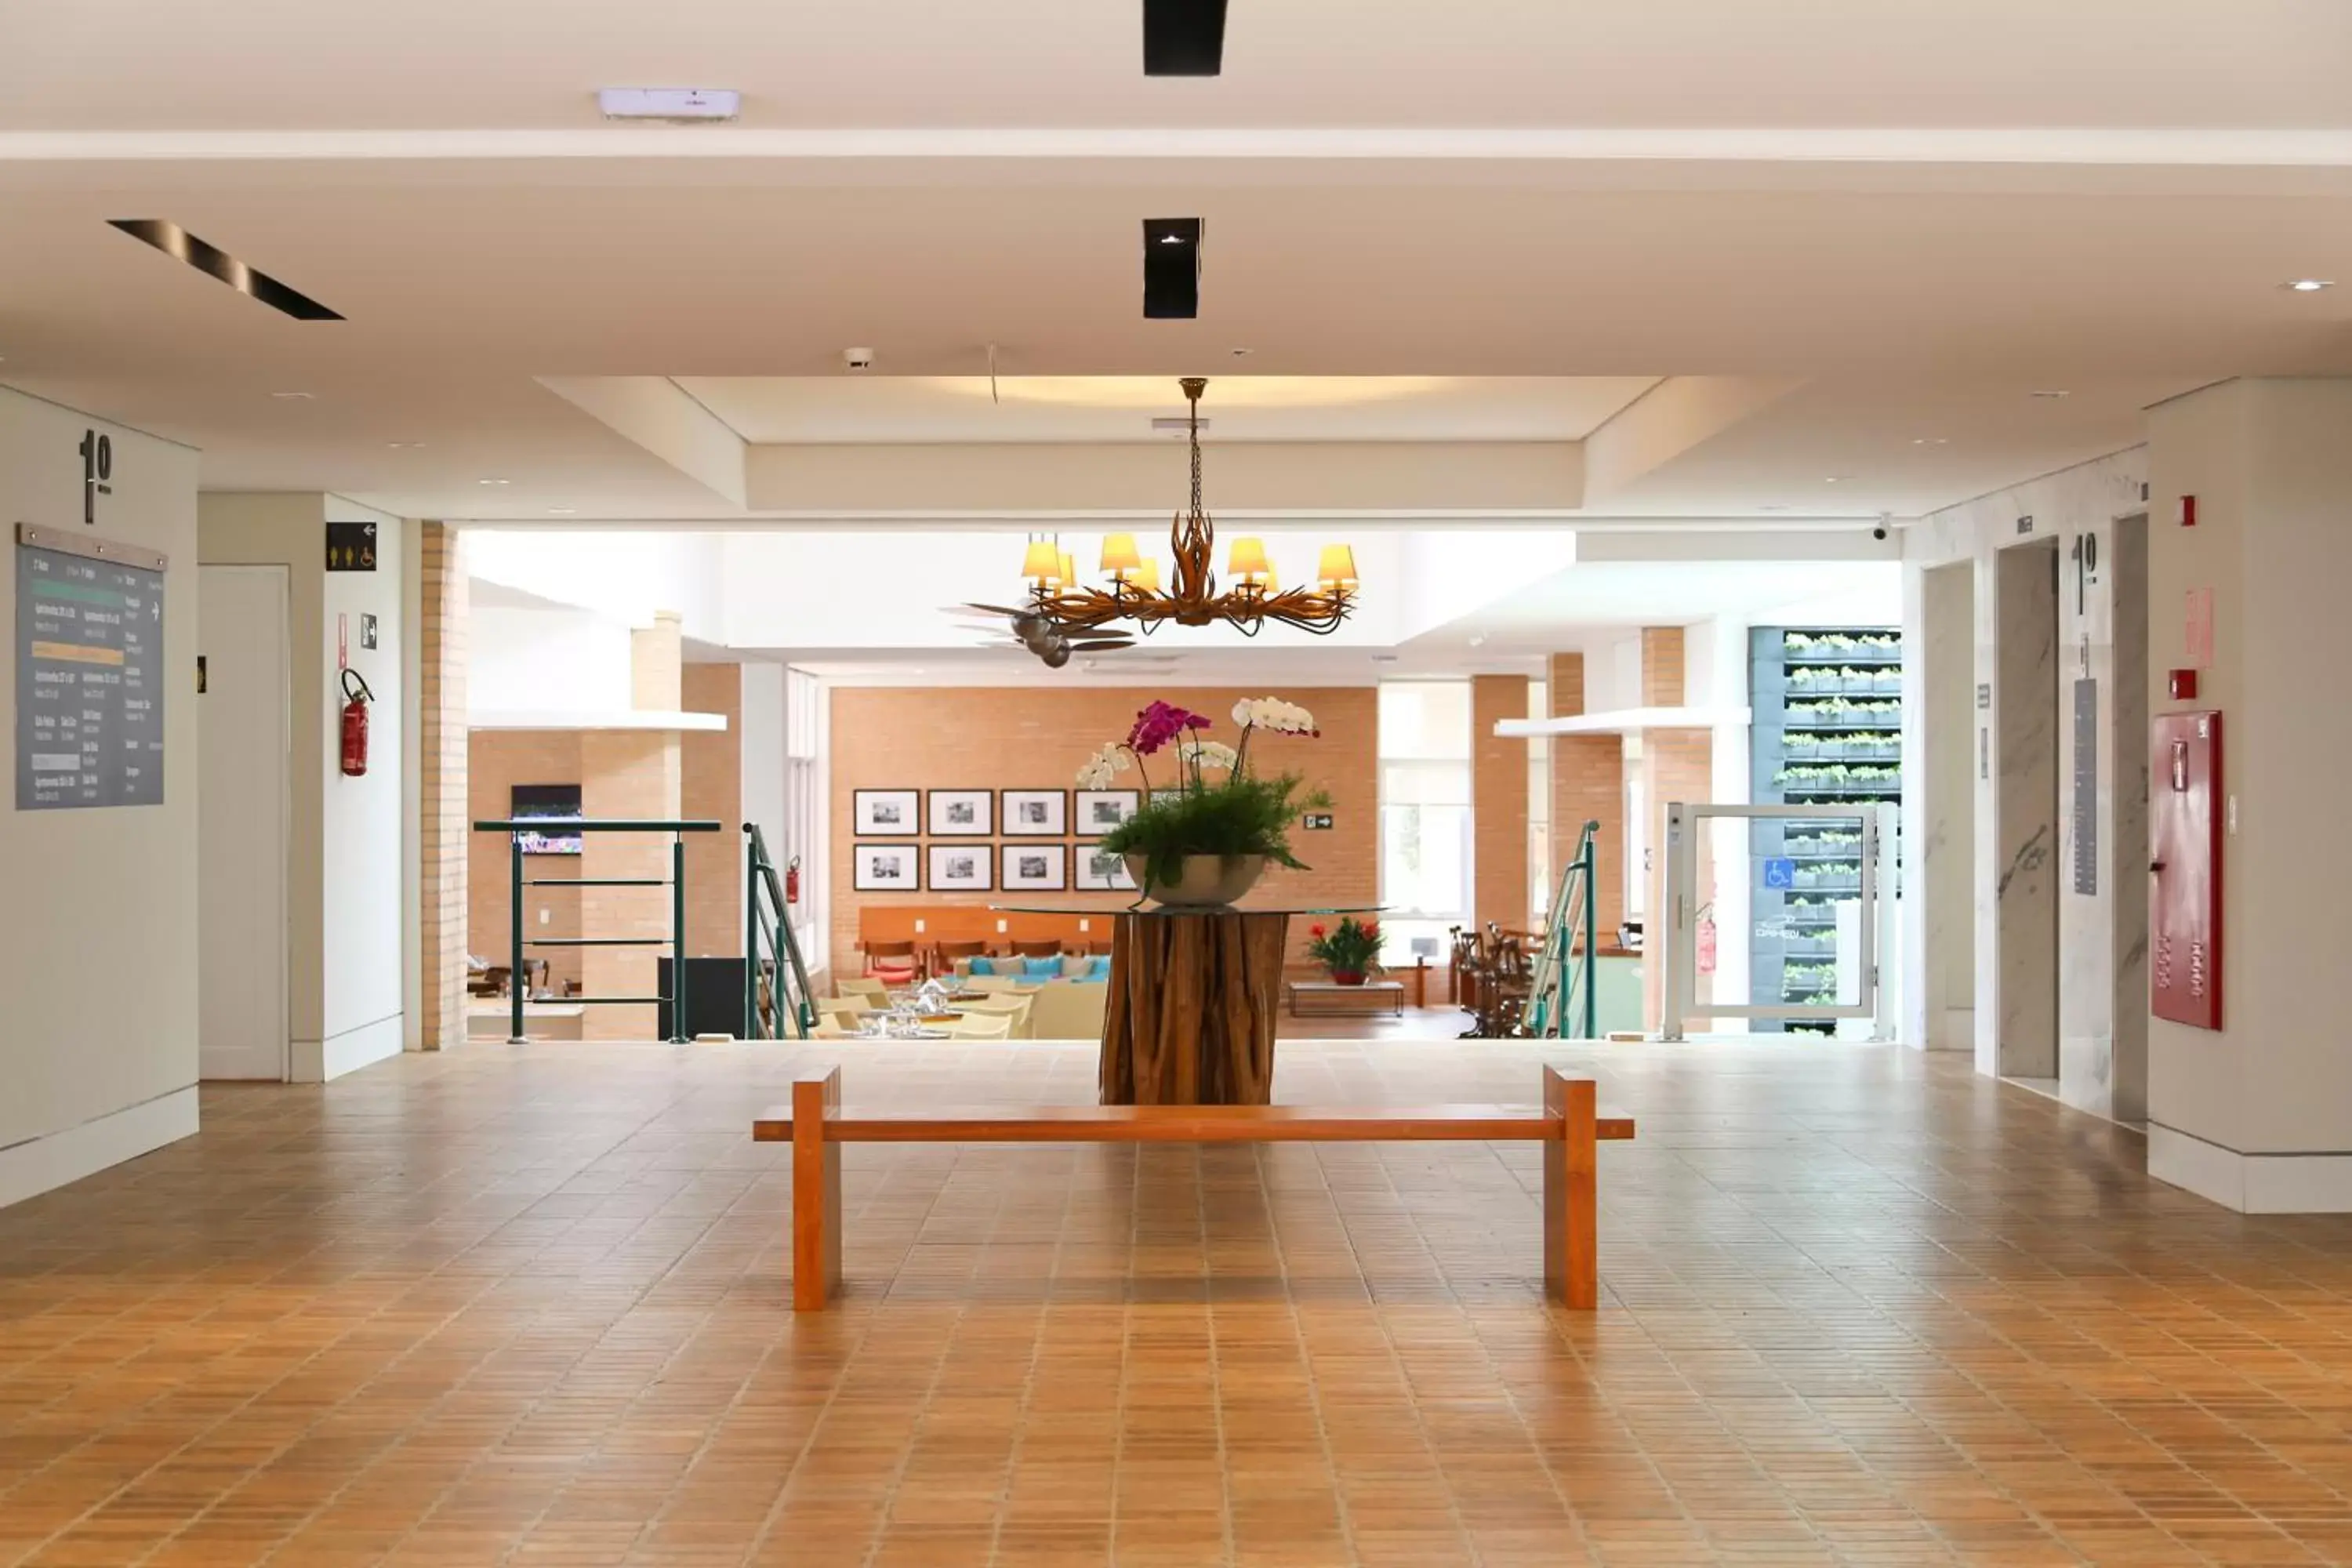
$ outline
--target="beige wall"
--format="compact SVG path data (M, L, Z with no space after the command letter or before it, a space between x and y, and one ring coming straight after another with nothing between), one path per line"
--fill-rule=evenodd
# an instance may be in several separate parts
M0 724L0 773L9 793L0 834L0 1205L60 1184L195 1131L198 1019L197 901L198 710L192 676L199 646L195 451L0 389L0 519L80 531L83 501L77 447L87 428L109 434L113 446L112 495L100 498L96 534L167 553L163 658L173 676L165 694L164 802L157 806L33 812L15 811L15 723ZM0 596L13 625L17 550L12 536L0 545ZM14 635L0 639L0 688L14 713Z
M835 964L855 973L859 910L868 903L978 905L1019 900L1006 894L860 894L852 889L852 795L858 788L1044 788L1071 791L1079 763L1104 742L1125 738L1138 710L1156 698L1194 710L1215 721L1208 737L1233 743L1238 736L1229 712L1238 699L1268 693L1231 689L1034 688L938 689L838 688L831 693L831 949ZM1298 773L1332 796L1333 830L1293 833L1293 847L1311 871L1270 871L1255 898L1366 905L1377 902L1377 700L1374 687L1296 689L1276 693L1310 710L1324 731L1319 738L1260 737L1252 743L1252 766ZM1066 893L1028 899L1114 909L1131 901L1132 895ZM1164 757L1151 763L1155 784L1172 783Z
M722 731L684 731L681 736L681 808L684 818L720 820L723 831L715 835L694 835L687 837L687 952L695 956L740 955L745 918L742 899L744 857L742 754L742 666L730 663L685 664L682 674L683 708L688 711L724 715L728 727Z

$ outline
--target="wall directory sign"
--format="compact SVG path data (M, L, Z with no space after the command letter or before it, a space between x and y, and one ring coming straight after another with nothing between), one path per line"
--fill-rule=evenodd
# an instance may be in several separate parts
M20 523L17 535L16 679L16 806L21 811L158 804L164 799L164 683L162 667L166 556L136 547Z

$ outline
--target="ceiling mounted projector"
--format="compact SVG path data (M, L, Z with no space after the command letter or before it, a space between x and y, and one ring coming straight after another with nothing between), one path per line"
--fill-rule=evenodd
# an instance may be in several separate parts
M735 121L740 114L740 92L732 89L604 89L598 93L599 106L605 118L613 120L692 123Z

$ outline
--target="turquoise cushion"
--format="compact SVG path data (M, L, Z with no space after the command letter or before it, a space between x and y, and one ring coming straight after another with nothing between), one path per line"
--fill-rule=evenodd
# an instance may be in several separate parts
M997 972L992 960L984 955L970 959L968 964L968 973L974 976L993 977Z
M1111 962L1108 955L1097 955L1091 959L1085 973L1080 978L1089 981L1107 981L1110 978Z
M1061 973L1061 963L1058 957L1029 958L1022 960L1024 979L1049 979L1059 978Z

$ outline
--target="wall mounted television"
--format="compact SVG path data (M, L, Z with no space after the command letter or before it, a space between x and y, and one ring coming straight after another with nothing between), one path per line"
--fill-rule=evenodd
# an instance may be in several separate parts
M510 816L516 822L541 818L578 818L582 814L582 788L576 784L517 784L511 787ZM583 850L583 836L578 832L523 830L519 834L523 854L578 856Z

